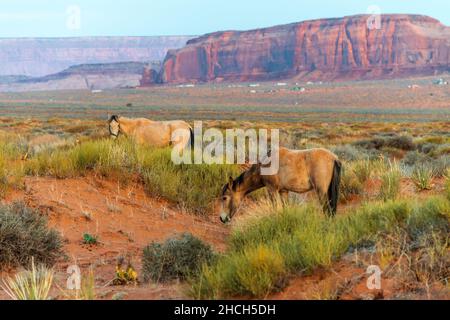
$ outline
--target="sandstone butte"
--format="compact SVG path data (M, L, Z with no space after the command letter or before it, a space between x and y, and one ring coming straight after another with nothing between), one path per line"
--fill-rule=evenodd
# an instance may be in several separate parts
M450 28L430 17L418 15L381 15L379 28L368 28L369 15L359 15L340 18L315 20L247 31L227 31L212 33L190 40L183 48L169 51L158 74L154 73L149 77L155 82L164 83L187 83L231 81L259 81L285 79L312 80L334 80L379 79L421 75L433 75L450 71Z

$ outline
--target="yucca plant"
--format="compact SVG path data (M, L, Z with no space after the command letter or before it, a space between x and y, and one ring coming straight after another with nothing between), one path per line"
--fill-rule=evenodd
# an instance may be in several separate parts
M3 281L2 289L6 292L6 294L14 300L47 300L49 292L52 286L54 273L53 270L48 268L43 265L35 266L34 259L32 259L31 266L31 270L26 270L16 274L14 278L9 278Z
M411 178L416 187L419 191L427 190L431 190L432 188L432 182L434 175L433 170L430 168L424 165L420 165L415 167L412 173Z

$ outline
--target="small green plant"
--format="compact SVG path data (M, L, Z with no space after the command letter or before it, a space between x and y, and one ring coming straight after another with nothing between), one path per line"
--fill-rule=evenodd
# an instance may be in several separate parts
M427 166L422 164L422 165L415 166L412 173L411 178L416 187L419 191L427 190L431 190L433 186L432 185L432 181L434 176L433 171L432 169Z
M98 244L98 238L96 236L86 233L83 236L83 243L89 245L94 245Z
M49 269L43 265L35 267L34 259L32 259L30 270L26 270L16 274L14 278L9 278L4 282L2 287L6 294L14 300L47 300L49 292L52 286L54 273L52 269Z
M207 263L211 261L214 256L213 252L210 246L204 243L190 234L184 234L180 237L170 238L164 243L152 243L143 249L143 269L144 281L148 282L151 280L156 282L165 281L176 279L185 279L198 273L203 263Z

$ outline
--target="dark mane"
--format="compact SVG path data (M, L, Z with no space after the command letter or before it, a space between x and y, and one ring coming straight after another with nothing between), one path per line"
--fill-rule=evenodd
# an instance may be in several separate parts
M238 187L239 186L243 183L245 178L246 174L250 172L251 169L247 171L245 171L237 178L233 181L233 185L232 187L233 191L236 191Z
M235 191L237 190L239 186L243 184L248 174L253 174L256 168L258 168L258 166L256 165L252 165L250 168L239 175L233 182L232 189L231 191ZM225 185L222 190L222 195L224 195L228 189L229 184L225 184Z
M117 115L112 115L108 121L108 123L112 123L110 122L114 121L118 122L119 116Z

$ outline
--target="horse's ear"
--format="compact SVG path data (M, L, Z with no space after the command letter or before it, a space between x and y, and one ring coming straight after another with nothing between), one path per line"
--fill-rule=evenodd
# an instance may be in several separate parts
M117 115L112 115L109 120L109 122L115 121L118 122L119 120L119 116Z
M231 189L233 185L234 180L233 179L231 176L229 178L228 187Z

